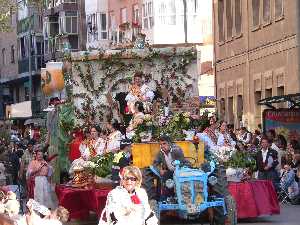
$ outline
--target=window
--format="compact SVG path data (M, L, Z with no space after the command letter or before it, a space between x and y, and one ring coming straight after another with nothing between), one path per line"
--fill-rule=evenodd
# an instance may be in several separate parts
M78 17L77 12L73 12L69 11L71 12L65 12L65 31L70 34L77 34L78 32Z
M16 102L19 103L20 101L20 96L19 89L21 88L18 87L14 90L16 90Z
M271 22L271 18L270 7L270 0L263 0L263 19L264 23L268 23L267 24Z
M106 13L100 13L100 33L101 31L100 36L101 34L100 39L108 39L107 24L107 17Z
M6 52L4 47L2 50L2 65L6 65Z
M175 2L174 0L170 0L168 6L167 11L168 9L167 14L167 23L170 25L176 25L176 9Z
M15 47L13 44L11 47L11 63L15 63Z
M133 22L137 24L139 23L139 11L138 6L136 3L133 7Z
M254 94L255 106L256 104L255 111L256 117L260 117L261 115L261 105L258 104L258 101L260 101L262 96L262 95L261 91L256 91Z
M151 29L154 25L153 12L153 5L152 1L150 2L148 2L148 11L149 23Z
M159 7L159 20L161 24L166 24L166 18L165 16L167 11L166 7L166 3L165 2L161 2L160 6Z
M219 37L219 41L222 42L223 42L225 38L224 35L224 14L223 16L224 12L224 0L219 0L218 3L218 23Z
M242 95L238 95L237 98L237 116L240 122L242 120L243 110L243 97Z
M77 50L79 45L78 35L70 35L68 36L70 45L72 50Z
M158 13L159 11L159 19L161 24L174 25L176 25L176 8L175 1L173 0L165 0L167 1L162 1L159 6Z
M153 13L153 5L152 1L147 1L143 4L142 13L142 17L143 17L142 21L143 25L143 29L149 29L153 27L154 26Z
M268 89L265 89L265 98L272 97L272 88Z
M65 32L64 17L60 17L59 20L59 33L61 34L65 33ZM50 34L50 29L49 29L51 25L51 24L49 21L47 26L49 27L48 30L49 28L48 34Z
M277 96L281 96L284 95L284 86L279 86L281 87L277 87ZM284 108L285 106L285 104L283 103L278 103L277 106L277 108Z
M275 20L280 19L282 18L284 13L283 12L283 0L275 0Z
M226 0L226 17L227 33L227 39L231 39L232 37L233 22L232 13L231 0Z
M114 41L112 42L117 42L117 37L116 22L115 16L113 12L110 12L109 16L110 36L110 40Z
M253 28L255 28L259 27L260 19L260 0L252 0L252 22Z
M128 22L127 21L127 8L122 8L120 14L121 12L121 24Z
M235 0L235 35L239 36L241 34L242 18L241 4L241 0Z
M149 28L148 19L148 14L147 5L145 4L143 4L143 27L144 29L148 29Z
M20 40L20 58L22 59L26 57L27 56L27 52L26 48L27 44L26 46L26 41L25 37L21 37Z
M88 22L88 28L87 26L88 32L88 40L91 41L97 41L98 39L98 31L97 18L97 14L95 13L87 16Z

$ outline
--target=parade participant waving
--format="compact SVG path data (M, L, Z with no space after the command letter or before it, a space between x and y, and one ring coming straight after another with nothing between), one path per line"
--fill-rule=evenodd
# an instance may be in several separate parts
M96 155L100 155L104 154L105 142L105 141L103 138L99 137L99 133L100 129L99 130L98 126L93 126L90 128L90 132L89 137L88 137L81 143L80 148L81 156L86 159L88 159L91 157L95 157Z
M126 97L125 99L127 102L128 112L129 114L133 114L135 109L134 104L135 106L135 102L140 101L146 104L147 106L147 103L151 103L154 97L154 93L147 85L143 83L143 73L141 72L135 72L133 80L134 80L133 84L130 87L129 92Z
M204 133L198 133L197 135L200 140L204 142L207 147L209 147L210 151L214 152L217 148L218 136L217 126L218 128L217 119L215 115L214 115L209 118L209 120L210 126L206 128L203 132Z
M113 152L113 153L117 152L120 148L120 142L122 138L122 134L120 131L120 125L117 120L113 120L111 124L110 122L107 126L107 130L108 129L110 133L107 138L106 143L106 147L105 152Z
M122 170L121 175L121 185L112 190L108 195L107 198L106 206L102 213L100 218L99 225L105 224L112 225L126 225L130 223L132 225L157 225L158 221L154 214L151 210L148 201L148 197L146 191L142 188L140 188L142 180L142 175L140 171L137 167L131 166L127 166ZM103 221L103 216L105 212L106 214L107 222Z

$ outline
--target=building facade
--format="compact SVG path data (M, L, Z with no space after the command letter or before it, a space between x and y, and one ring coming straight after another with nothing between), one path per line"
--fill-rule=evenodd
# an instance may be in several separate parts
M245 126L251 129L255 129L262 121L262 112L265 108L256 104L259 100L268 97L299 92L300 88L299 84L299 43L298 24L300 19L298 11L299 5L299 1L289 0L218 0L213 3L214 13L214 36L215 58L216 89L218 104L218 111L220 118L230 123L235 124L236 127Z
M206 25L209 19L211 24L211 13L208 17L207 14L212 12L212 7L211 0L206 1L190 0L100 0L91 0L86 2L87 26L87 47L94 48L103 48L130 47L134 43L136 39L144 35L147 42L152 45L160 45L184 43L203 43L203 30L207 29Z
M1 50L0 59L0 120L3 120L5 118L6 110L6 105L10 105L14 102L14 98L12 94L13 92L13 88L10 84L12 80L17 79L18 75L18 54L17 49L16 20L16 13L11 18L11 25L12 31L7 33L0 33L0 52Z

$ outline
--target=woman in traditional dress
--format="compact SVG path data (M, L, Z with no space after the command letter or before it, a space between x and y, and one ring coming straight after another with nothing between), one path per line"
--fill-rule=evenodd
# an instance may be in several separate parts
M134 131L137 127L139 124L143 123L144 117L144 110L143 103L138 101L139 102L135 102L135 111L133 117L130 122L129 125L126 130L126 134L127 138L131 139L134 135Z
M210 152L214 152L217 150L218 134L217 127L218 125L216 116L212 116L209 118L210 126L205 129L202 133L198 133L197 136L200 140L204 142Z
M81 156L73 161L69 170L69 174L73 177L74 168L77 168L84 167L86 161L91 160L89 159L98 155L103 155L105 152L106 141L103 137L99 137L99 133L100 129L96 126L92 126L89 133L88 134L87 138L80 144L79 148Z
M232 140L231 136L230 135L227 131L227 123L224 121L220 123L219 133L218 137L217 146L222 147L226 147L235 148L236 142Z
M121 175L121 185L112 190L108 195L105 210L102 214L102 217L104 212L106 212L107 223L105 224L112 225L126 225L130 223L132 225L157 225L158 221L153 212L151 211L146 191L142 188L140 188L142 180L142 176L140 171L137 167L131 166L127 166L122 170ZM103 220L101 218L98 224L103 224Z
M120 143L122 138L122 134L120 131L120 123L119 125L118 121L112 121L114 122L108 124L107 127L110 133L107 138L106 144L106 148L105 152L113 152L113 153L117 152L120 148Z
M48 180L49 171L49 167L47 163L43 158L43 154L39 149L36 154L36 160L32 161L30 165L29 166L28 171L31 177L34 177L35 184L34 185L34 200L47 207L50 208L54 209L55 207L54 203L52 199L51 188L50 184Z
M99 135L100 129L97 127L99 126L92 126L90 129L90 133L88 138L82 142L79 148L80 148L81 156L86 160L87 160L91 157L94 157L98 155L102 155L104 154L105 146L105 140L101 137L99 137Z

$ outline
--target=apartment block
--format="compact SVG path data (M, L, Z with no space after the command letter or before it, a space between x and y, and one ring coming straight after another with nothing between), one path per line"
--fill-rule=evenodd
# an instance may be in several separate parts
M216 78L218 106L218 111L221 119L233 124L237 127L242 126L246 126L251 129L255 129L262 121L262 112L264 108L256 103L261 99L268 97L299 92L300 88L299 73L299 1L289 0L218 0L213 3L214 13L214 40L216 67Z
M78 0L46 0L46 6L43 13L43 26L44 48L45 61L47 62L51 60L56 61L62 60L64 50L65 51L77 51L86 49L86 31L86 24L85 7L85 3L90 1Z

